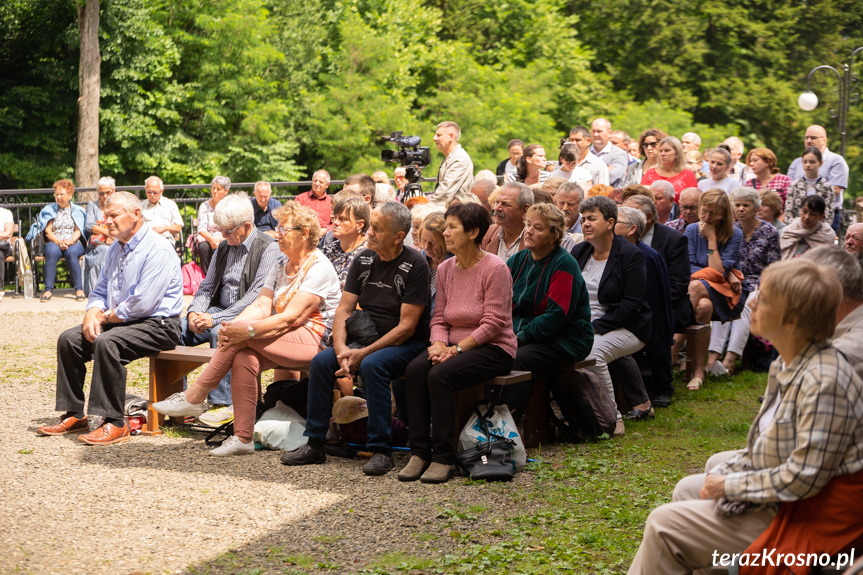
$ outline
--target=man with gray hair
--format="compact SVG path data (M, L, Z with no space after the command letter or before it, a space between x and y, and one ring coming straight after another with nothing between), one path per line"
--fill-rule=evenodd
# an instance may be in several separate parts
M675 213L676 204L674 202L676 194L673 184L665 180L657 180L650 185L650 189L654 196L654 201L657 214L657 223L664 224L678 216Z
M182 330L179 341L182 345L193 346L208 342L212 349L217 347L219 330L222 322L232 320L257 298L268 274L278 261L280 254L277 242L269 235L259 232L254 223L253 203L244 192L227 195L216 207L213 220L224 238L218 246L208 267L205 278L201 284L182 321ZM213 428L233 420L233 413L231 395L231 376L230 371L209 395L207 402L212 408L198 418L201 422Z
M438 172L438 179L433 195L429 198L434 202L448 206L454 194L459 191L469 192L473 182L474 167L471 158L459 143L461 132L457 123L450 121L445 121L438 125L433 139L439 151L445 156Z
M68 329L59 336L57 350L56 410L64 413L56 424L40 426L35 433L48 436L87 432L90 423L86 414L84 388L88 362L93 361L87 414L103 418L102 424L94 430L79 437L79 442L91 445L108 445L130 441L130 431L124 417L126 366L130 361L175 348L180 330L180 314L183 308L182 277L173 248L144 222L140 201L129 192L115 192L104 203L104 219L109 235L114 241L109 247L102 273L89 298L83 324Z
M674 388L671 361L671 348L674 337L670 281L665 260L658 252L638 239L642 235L646 222L645 214L640 210L633 207L623 206L618 209L618 220L615 226L615 232L637 246L645 256L646 272L645 298L652 312L652 327L650 337L644 348L633 354L637 363L653 406L658 407L667 407L670 403Z
M430 327L430 270L425 258L419 251L404 246L404 240L411 231L411 214L407 207L397 202L386 202L372 212L366 250L359 254L350 267L341 299L334 318L332 336L333 346L317 354L311 363L308 391L308 410L305 434L309 442L298 450L282 454L281 462L287 466L325 463L324 443L329 429L333 403L333 390L338 377L359 373L364 384L368 414L366 447L373 455L362 469L367 476L385 475L393 466L391 428L392 405L390 382L402 376L407 365L429 345ZM358 306L371 318L378 336L369 346L348 340L346 320L357 312Z
M148 199L140 201L142 216L144 220L153 231L162 235L174 247L184 224L177 205L173 200L163 197L164 189L163 181L155 175L145 179L145 191Z
M702 191L696 187L689 187L681 191L678 201L678 208L680 212L680 217L665 224L668 227L682 234L685 233L685 228L689 225L698 222L698 207Z
M591 125L592 144L589 151L603 161L608 168L609 184L614 188L621 187L629 161L628 155L623 149L611 144L611 124L606 118L597 118Z
M564 214L566 221L566 227L565 236L561 245L568 251L571 251L574 246L583 241L583 235L581 229L581 215L579 209L580 203L584 198L584 190L577 182L569 182L560 186L554 198L554 203Z
M250 199L254 213L254 224L258 231L262 232L272 237L275 237L275 229L278 225L278 220L274 217L273 212L282 206L278 199L272 198L272 189L270 183L264 180L256 182L253 193L254 197Z
M697 134L693 132L685 132L681 138L681 145L684 151L685 152L694 151L698 151L701 145L702 141L701 137Z
M482 250L495 254L505 261L512 255L525 248L523 234L525 226L525 218L527 210L534 202L534 195L532 189L520 182L509 182L500 187L492 213L493 222L481 243Z
M332 210L332 198L326 193L331 180L330 175L326 170L321 169L316 171L313 175L312 182L312 187L310 191L299 194L295 199L298 203L311 209L316 212L321 229L332 230L331 212Z
M863 223L855 223L848 227L845 236L844 247L845 251L852 255L859 263L861 259L861 254L863 254Z
M822 246L805 252L801 257L810 259L819 265L826 266L836 270L843 292L836 319L837 324L831 342L833 346L843 353L857 374L863 379L863 271L853 256L838 246Z
M473 194L479 199L481 204L487 211L491 212L491 206L489 202L489 199L496 187L496 182L486 179L477 179L474 183L469 192Z
M744 163L740 161L744 154L745 149L742 140L734 135L725 139L722 143L730 148L731 153L734 164L730 174L742 183L744 183L755 176L751 169Z

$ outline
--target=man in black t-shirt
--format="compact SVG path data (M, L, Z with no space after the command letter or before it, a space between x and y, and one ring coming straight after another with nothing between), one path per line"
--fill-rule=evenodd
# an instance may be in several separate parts
M308 415L305 434L309 439L308 444L293 452L282 454L281 463L288 465L302 465L325 462L323 444L329 427L333 390L337 377L358 372L364 384L368 410L367 447L374 455L362 468L366 475L383 475L393 467L390 431L392 406L390 382L403 375L405 367L429 345L430 303L430 270L425 259L419 251L404 247L403 243L411 228L410 210L398 202L386 202L372 212L367 244L368 248L355 259L350 268L333 326L333 347L320 352L311 363L308 404ZM379 337L373 344L356 349L349 348L345 321L359 307L371 317Z

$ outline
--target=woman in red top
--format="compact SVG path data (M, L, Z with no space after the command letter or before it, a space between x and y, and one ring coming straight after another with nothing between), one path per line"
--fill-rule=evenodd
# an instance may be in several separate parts
M697 187L697 180L692 172L686 169L686 162L684 153L680 142L676 137L668 136L661 140L658 149L659 162L657 166L646 171L642 177L641 184L648 187L654 182L660 180L669 181L675 187L675 203L678 202L680 193L683 189L690 187Z

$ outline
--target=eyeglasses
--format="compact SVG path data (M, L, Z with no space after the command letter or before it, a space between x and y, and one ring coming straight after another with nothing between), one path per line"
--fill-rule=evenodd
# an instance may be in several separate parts
M105 197L110 195L114 192L113 191L109 191L107 192L97 192L100 197Z
M645 148L650 148L655 147L659 144L656 142L645 142L641 145Z
M278 226L277 225L276 230L280 235L285 235L286 232L291 231L298 231L302 229L303 228L297 227L288 227Z
M223 236L231 236L236 230L245 225L245 221L244 223L242 223L230 230L225 230L220 228L220 232L221 232Z
M683 211L689 212L696 211L698 207L697 205L680 205L680 210Z

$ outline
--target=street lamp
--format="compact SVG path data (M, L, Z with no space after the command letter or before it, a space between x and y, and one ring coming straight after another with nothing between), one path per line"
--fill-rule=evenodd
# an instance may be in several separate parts
M863 46L855 49L848 60L843 66L842 73L834 67L827 65L817 66L810 70L807 76L807 89L798 98L798 106L805 111L810 111L816 108L819 101L817 95L811 91L811 81L814 74L819 71L829 71L836 75L837 81L838 103L838 113L831 110L833 114L838 116L839 129L841 134L840 155L844 156L846 137L846 122L854 88L858 78L852 74L852 66L855 56L863 50Z

